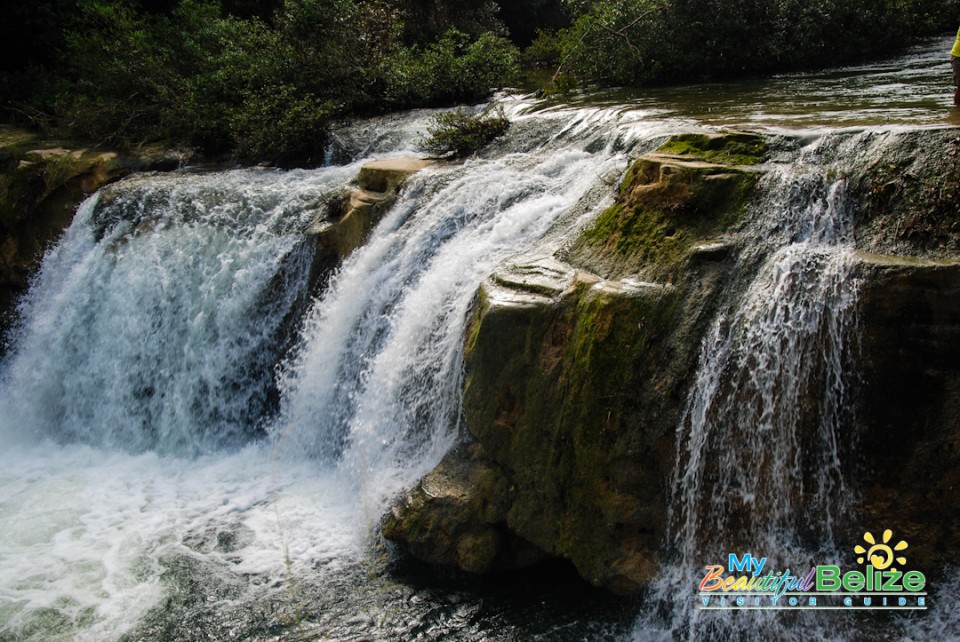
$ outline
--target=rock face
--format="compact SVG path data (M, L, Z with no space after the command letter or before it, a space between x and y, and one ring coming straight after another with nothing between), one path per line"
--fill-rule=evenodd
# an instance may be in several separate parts
M863 461L851 470L852 487L860 492L860 512L851 528L877 531L890 527L910 542L910 562L935 574L956 563L954 552L960 547L960 365L960 261L902 260L874 255L863 255L859 270L863 283L860 297L859 316L862 379L856 401L857 449Z
M558 258L537 256L499 269L480 289L466 336L464 410L474 464L498 471L501 483L472 486L455 453L396 507L386 521L385 534L414 555L433 563L475 572L477 565L462 562L475 557L511 562L514 537L548 554L569 559L587 581L625 595L637 592L657 574L666 526L669 474L673 463L675 426L703 331L730 268L722 233L740 217L756 178L750 168L701 160L687 147L682 154L663 152L642 157L629 169L616 202ZM438 472L470 498L469 505L496 508L482 517L469 510L452 511L424 499L423 485ZM480 522L498 524L498 534L452 544L438 531L463 532ZM727 141L730 146L751 139L756 150L760 138L735 135ZM706 139L720 151L713 159L722 160L723 138ZM480 548L470 552L471 540Z
M503 266L480 287L465 338L466 379L463 394L467 441L391 510L383 532L409 553L433 564L477 572L518 567L536 558L524 546L570 560L587 581L625 595L639 592L658 574L663 554L677 426L705 332L736 267L737 239L730 233L757 187L755 168L765 149L760 137L739 135L681 136L634 162L625 175L616 202L555 256L538 256ZM942 159L941 149L960 145L951 132L913 132L870 143L891 152L855 160L848 182L855 200L858 247L852 274L859 280L857 382L851 401L857 432L845 449L844 480L855 497L855 508L837 528L842 537L857 543L865 532L893 529L910 541L911 565L934 574L956 561L950 555L960 547L960 326L960 261L948 259L960 255L960 158Z
M363 245L373 228L396 201L397 194L409 177L432 164L433 161L410 158L400 158L370 162L361 168L357 181L357 186L333 201L323 217L315 221L308 233L316 239L317 251L313 269L314 277L311 281L323 282L323 275L338 265L356 249Z
M671 280L677 277L695 244L709 241L737 222L756 185L756 175L745 167L702 160L695 155L691 144L685 143L682 154L662 151L639 158L628 170L621 185L619 201L600 215L592 227L577 239L565 255L572 263L583 266L605 276L632 274L653 280ZM704 137L703 144L717 146L708 157L719 161L726 157L721 153L724 137ZM729 145L739 150L742 140L748 135L738 134L730 136ZM762 158L730 154L739 161L750 160L755 164ZM677 149L675 138L661 150Z
M509 498L516 491L510 487L506 474L485 456L478 444L459 448L450 453L440 465L420 481L403 502L394 506L383 522L383 532L388 538L404 540L412 553L421 560L438 565L451 565L476 574L524 566L544 559L544 553L510 531L506 525L507 512L510 506Z

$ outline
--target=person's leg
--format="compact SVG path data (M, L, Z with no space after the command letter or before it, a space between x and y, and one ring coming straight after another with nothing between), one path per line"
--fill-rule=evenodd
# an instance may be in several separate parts
M960 106L960 57L951 57L951 61L953 76L953 81L955 86L954 101L954 105Z

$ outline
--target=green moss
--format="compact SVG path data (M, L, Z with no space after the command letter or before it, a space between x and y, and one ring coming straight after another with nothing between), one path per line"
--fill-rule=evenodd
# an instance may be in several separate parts
M616 203L600 214L593 226L586 230L576 245L574 252L587 249L604 260L618 261L622 256L634 270L645 268L658 278L672 275L683 263L693 246L715 237L740 221L756 185L756 174L726 165L641 156L627 171Z
M725 133L716 135L688 133L674 136L658 149L660 153L691 157L714 163L733 165L754 165L763 162L767 149L765 140L761 135L746 133Z

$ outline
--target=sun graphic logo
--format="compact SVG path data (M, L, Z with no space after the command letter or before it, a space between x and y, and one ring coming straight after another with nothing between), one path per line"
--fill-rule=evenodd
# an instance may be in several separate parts
M882 541L878 543L872 533L866 532L863 538L870 546L869 548L859 545L854 548L855 552L861 556L856 559L859 564L869 563L876 569L881 571L891 567L895 560L901 566L907 563L906 556L897 556L895 552L906 550L909 546L903 539L891 547L890 543L893 538L893 531L888 529L883 532ZM891 571L897 571L893 567Z

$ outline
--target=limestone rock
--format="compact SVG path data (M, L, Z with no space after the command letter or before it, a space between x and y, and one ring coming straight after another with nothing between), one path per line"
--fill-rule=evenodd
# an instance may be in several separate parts
M615 278L638 272L651 279L676 279L686 259L739 220L756 186L756 172L749 167L715 162L730 157L742 162L759 158L725 150L739 150L747 144L754 151L763 148L762 137L746 134L674 137L657 152L642 156L633 163L622 181L616 203L600 214L595 223L566 250L564 256L572 263L607 277ZM708 149L697 152L694 142Z
M395 193L410 176L431 165L435 161L413 158L399 158L375 161L365 164L361 169L357 181L360 188L371 192L386 193Z
M395 202L398 191L410 176L434 162L409 157L370 162L362 166L357 181L358 187L352 189L330 203L321 217L313 223L307 234L314 237L318 249L313 269L314 277L312 281L322 283L324 274L329 272L365 242L371 231Z
M478 573L519 568L539 561L544 557L542 552L509 532L503 524L512 491L502 470L485 457L480 446L474 444L454 450L389 512L383 520L382 529L385 536L401 544L416 557L431 564Z
M480 287L466 334L463 403L466 425L486 464L501 472L510 493L458 489L473 498L459 507L495 504L505 532L530 543L548 555L569 559L585 580L620 594L636 594L658 574L665 534L676 425L703 336L730 270L733 245L721 236L737 220L756 182L753 171L699 159L688 154L650 154L635 161L623 182L618 201L559 256L533 256L502 266ZM441 531L469 532L480 519L474 510L456 510L427 500L419 486L399 505L385 533L422 560L437 559L467 571L485 566L466 563L451 552L457 547ZM709 144L723 150L723 139L709 139Z
M466 379L463 398L466 423L486 464L501 472L510 493L480 491L485 502L496 507L502 530L534 545L548 555L569 559L586 580L621 594L637 593L658 571L668 503L667 479L673 460L673 438L679 402L696 355L696 340L689 340L706 320L710 293L719 286L723 272L715 262L696 269L703 291L628 279L609 281L549 257L531 257L500 268L480 289L466 335ZM435 560L435 550L453 550L437 522L452 532L462 532L479 519L468 510L455 513L419 499L416 489L399 508L409 523L428 524L415 547L393 527L384 531L418 559ZM467 570L453 555L443 554L444 564Z

